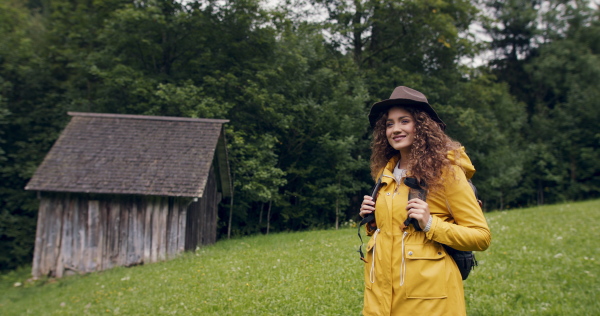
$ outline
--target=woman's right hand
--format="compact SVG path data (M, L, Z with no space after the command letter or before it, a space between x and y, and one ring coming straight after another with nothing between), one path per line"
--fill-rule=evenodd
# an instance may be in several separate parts
M359 215L363 218L372 213L375 211L375 202L374 202L372 197L367 195L365 195L360 209Z

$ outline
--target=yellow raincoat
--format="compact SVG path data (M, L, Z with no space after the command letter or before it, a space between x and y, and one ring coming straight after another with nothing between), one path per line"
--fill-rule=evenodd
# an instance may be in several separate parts
M428 192L427 201L432 217L432 224L429 232L417 231L411 226L405 228L403 224L407 216L408 186L397 183L392 173L399 157L391 159L383 170L382 185L377 199L375 212L377 225L376 232L367 226L367 234L372 236L367 245L366 263L364 267L365 287L363 315L425 315L429 316L444 315L466 315L462 278L454 260L446 252L440 242L456 249L466 251L484 251L491 243L491 233L473 192L467 180L475 173L475 169L462 147L459 160L455 161L453 153L449 153L448 158L452 161L451 170L446 170L442 173L443 189L436 192Z

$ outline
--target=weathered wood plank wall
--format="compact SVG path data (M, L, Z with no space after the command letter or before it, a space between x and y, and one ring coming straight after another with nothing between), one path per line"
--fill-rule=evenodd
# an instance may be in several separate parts
M203 198L190 204L187 210L186 227L189 228L186 232L185 250L195 250L198 246L210 244L216 242L216 228L218 209L218 204L221 199L221 195L217 189L217 183L216 174L213 167L211 168L203 194Z
M192 204L190 198L96 195L65 193L44 193L40 201L32 273L34 277L45 276L61 277L66 273L83 273L103 270L118 266L128 266L159 261L172 258L185 250L194 250L197 246L214 243L216 239L217 210L221 195L217 190L215 172L211 170L203 197Z

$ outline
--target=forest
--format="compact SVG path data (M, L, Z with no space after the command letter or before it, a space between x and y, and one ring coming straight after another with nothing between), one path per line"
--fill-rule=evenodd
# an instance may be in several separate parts
M30 263L34 244L38 201L35 193L23 189L69 120L68 111L229 119L226 130L234 192L232 213L226 200L219 214L219 238L227 238L231 218L231 236L337 227L357 218L359 204L374 182L369 175L371 130L366 116L372 103L388 98L395 86L405 85L423 92L447 124L447 134L463 144L477 169L474 179L486 211L600 198L600 10L592 0L290 0L277 2L253 0L187 1L161 0L0 0L0 272Z

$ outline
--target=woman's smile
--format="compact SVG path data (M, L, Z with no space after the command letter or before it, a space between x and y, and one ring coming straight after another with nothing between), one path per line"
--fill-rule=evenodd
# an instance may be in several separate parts
M406 135L395 135L397 136L393 136L392 139L395 141L400 141L406 138Z

